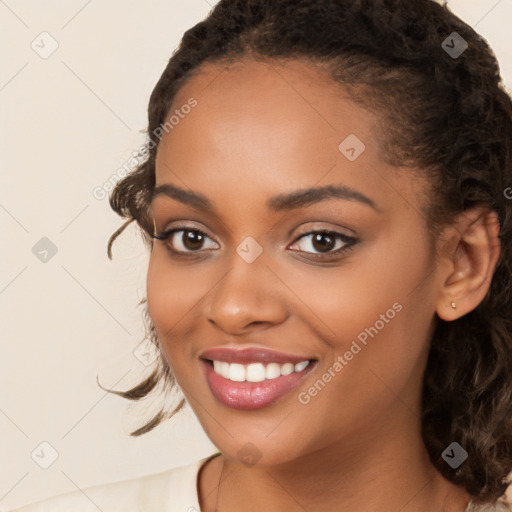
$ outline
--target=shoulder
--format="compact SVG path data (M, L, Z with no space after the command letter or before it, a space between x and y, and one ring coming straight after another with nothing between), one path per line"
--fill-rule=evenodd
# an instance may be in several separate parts
M99 512L155 512L192 512L199 511L196 482L199 467L211 457L207 457L193 463L157 473L131 479L94 486L69 492L6 512Z

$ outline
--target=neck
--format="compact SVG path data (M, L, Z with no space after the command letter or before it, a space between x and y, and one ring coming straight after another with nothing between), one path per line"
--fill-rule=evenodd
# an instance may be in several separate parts
M201 508L205 512L229 512L237 510L275 512L285 510L295 511L314 510L318 512L374 512L429 512L433 510L445 512L464 512L469 502L469 496L465 491L444 479L431 463L421 437L417 435L404 436L404 432L419 432L419 428L401 430L379 426L379 432L374 432L370 424L363 433L360 428L352 439L345 437L337 443L277 465L249 467L221 455L215 459L216 463L210 469L209 485L200 492ZM417 422L417 418L402 406L402 415L408 415ZM209 494L207 499L201 499L201 495Z

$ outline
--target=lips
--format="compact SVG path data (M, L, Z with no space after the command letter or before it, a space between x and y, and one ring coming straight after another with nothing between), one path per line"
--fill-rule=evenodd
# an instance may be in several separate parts
M203 351L200 356L203 359L221 361L232 363L246 364L255 363L274 363L283 364L288 363L297 364L306 360L314 360L313 357L306 355L299 355L289 354L262 348L255 348L237 349L226 347L219 347Z
M238 409L253 410L268 406L290 392L300 384L313 369L317 360L308 356L290 354L259 348L236 349L227 347L220 347L206 350L200 355L204 372L209 388L218 402L231 408ZM258 377L245 380L235 372L235 380L233 380L233 369L242 370L244 367L249 370L252 366L255 370L265 368L267 372ZM280 374L274 373L273 369L279 366L283 369L290 368ZM219 371L219 367L230 367L232 371L226 373Z

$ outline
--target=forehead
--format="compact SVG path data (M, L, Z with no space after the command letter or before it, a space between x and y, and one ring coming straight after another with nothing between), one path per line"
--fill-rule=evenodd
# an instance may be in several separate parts
M325 66L305 60L275 61L244 60L228 63L206 64L199 67L178 91L168 114L183 105L193 96L198 102L201 111L216 112L220 114L220 118L236 118L236 114L243 115L252 114L254 122L261 121L296 121L300 120L311 124L310 135L314 135L313 129L321 129L323 134L348 128L362 131L375 124L379 116L354 103L341 84L337 83L331 78ZM272 126L267 124L267 130Z
M268 153L287 153L288 157L299 155L322 167L322 160L330 162L339 155L339 145L349 134L356 135L364 144L366 153L376 155L378 149L373 130L378 117L352 102L341 86L332 81L326 71L308 62L300 61L279 62L273 61L241 61L228 64L205 64L189 78L179 90L166 116L166 120L173 118L172 128L164 134L159 146L159 153L183 153L182 149L188 148L190 157L207 146L216 148L215 157L226 156L229 141L233 142L232 153L245 151L247 159L264 149ZM187 104L193 99L197 104L191 111ZM235 147L236 142L243 143L243 147Z
M210 64L202 66L179 90L166 117L174 116L173 128L164 134L158 148L156 164L156 184L173 182L178 186L204 190L214 195L228 195L227 185L235 183L267 196L274 195L276 189L284 190L310 187L322 181L326 184L338 183L382 196L387 193L396 194L389 186L384 190L383 173L397 175L397 168L390 168L384 162L375 132L380 119L379 114L367 110L352 101L342 86L332 81L325 69L305 61L242 61L229 64ZM406 176L399 185L414 195L415 191ZM356 159L349 159L347 149L356 151ZM185 108L192 100L197 104L191 109Z

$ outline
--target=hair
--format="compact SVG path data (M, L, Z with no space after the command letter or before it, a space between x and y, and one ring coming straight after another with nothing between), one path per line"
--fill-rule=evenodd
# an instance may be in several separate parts
M344 89L355 102L380 115L380 140L384 161L423 176L430 189L425 213L426 225L433 238L459 214L479 204L497 213L500 225L501 253L487 295L474 310L451 322L437 317L423 382L422 407L422 436L433 464L446 479L465 488L475 503L493 503L504 494L512 467L512 240L511 201L505 192L512 183L512 103L502 84L498 62L485 40L444 6L429 0L220 0L205 19L186 31L151 94L148 109L148 134L157 134L179 89L206 64L219 65L254 59L272 62L300 59L329 73L329 78ZM145 161L117 184L110 197L111 209L127 220L111 237L107 246L110 259L113 241L134 220L151 250L153 229L149 206L155 184L155 161L158 142L149 136ZM170 389L177 384L159 345L158 336L147 311L147 299L143 299L148 337L161 353L152 372L144 381L127 391L110 391L133 401L154 393L159 383ZM455 440L470 454L466 461L453 471L440 455ZM445 51L441 43L456 31L469 45L456 59ZM145 425L130 434L136 436L146 433L181 409L184 399L173 411L162 410Z

